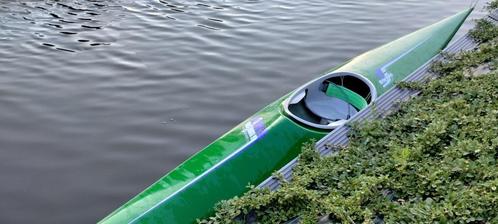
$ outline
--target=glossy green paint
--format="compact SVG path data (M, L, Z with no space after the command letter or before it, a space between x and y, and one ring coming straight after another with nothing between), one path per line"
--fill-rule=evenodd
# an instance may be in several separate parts
M446 19L389 43L380 47L365 53L355 58L348 63L338 69L331 70L333 71L344 72L353 72L367 77L375 86L377 90L377 94L380 96L391 88L398 82L402 80L437 54L449 43L468 16L469 16L473 9L471 8ZM390 82L384 83L386 85L381 84L381 78L383 77L378 74L380 70L384 70L384 77L392 76Z
M193 223L197 218L204 217L213 211L213 207L218 201L242 194L247 190L248 184L258 184L270 175L275 170L281 167L294 158L299 154L301 145L312 138L319 139L327 133L308 129L297 124L283 115L280 106L285 97L268 106L205 148L165 176L103 220L100 223ZM251 142L244 132L245 125L254 119L261 117L264 121L266 130L260 138ZM223 162L222 166L212 169L217 164L242 147L244 147L237 155ZM203 178L196 178L210 170ZM174 196L164 201L164 199L174 194Z
M318 139L326 135L328 131L323 131L310 129L293 121L285 115L282 109L282 102L289 96L285 96L266 107L256 114L230 131L196 154L104 219L99 222L104 224L133 223L194 223L196 219L205 217L212 214L214 205L219 201L243 194L250 183L255 186L298 155L302 144L312 139ZM448 43L470 12L470 10L461 13L450 18L362 55L342 66L335 71L355 72L366 76L374 83L379 95L385 92L392 84L385 87L380 84L375 71L393 61L385 70L395 75L393 82L400 80L438 53ZM256 134L251 127L262 126L263 122L265 129Z

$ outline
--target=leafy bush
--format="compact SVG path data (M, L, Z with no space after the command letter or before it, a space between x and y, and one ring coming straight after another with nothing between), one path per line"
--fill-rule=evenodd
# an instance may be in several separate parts
M485 42L489 41L498 37L498 27L494 26L494 24L487 20L482 19L477 21L476 27L470 32L471 37L472 37L477 41L482 43ZM488 3L486 8L491 12L498 9L498 1L496 0L495 0Z
M402 105L399 111L382 120L376 120L354 128L351 133L351 144L334 156L322 158L317 155L312 143L306 145L291 182L287 182L277 191L252 189L242 197L222 202L218 205L216 215L200 223L227 223L246 222L249 217L257 217L259 223L281 223L299 216L302 223L317 223L317 217L327 216L330 223L498 223L498 72L493 70L485 75L474 76L468 72L482 64L494 62L498 55L498 42L495 28L490 29L485 24L475 29L484 44L474 51L448 57L433 67L433 71L441 76L425 85L402 84L407 87L422 90L420 97Z
M498 9L498 1L494 0L496 1L493 1L488 3L486 8L490 11L497 9Z
M481 42L486 42L491 40L497 37L498 35L498 29L492 22L485 20L479 20L476 25L476 29L472 30L470 33L471 37L472 37L477 41L483 43Z

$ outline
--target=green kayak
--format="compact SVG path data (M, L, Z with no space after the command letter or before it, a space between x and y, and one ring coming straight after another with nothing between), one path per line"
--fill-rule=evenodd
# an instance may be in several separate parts
M280 99L272 103L194 155L101 221L102 224L143 223L193 223L212 214L216 203L242 194L248 190L247 185L257 185L299 154L302 144L312 139L320 139L373 102L384 93L439 53L448 44L473 9L469 9L460 13L354 58L348 62L327 72Z

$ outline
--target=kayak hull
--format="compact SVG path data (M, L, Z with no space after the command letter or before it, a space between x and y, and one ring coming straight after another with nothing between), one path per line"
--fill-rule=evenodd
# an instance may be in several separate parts
M285 97L268 106L226 134L179 166L105 219L100 223L194 223L196 219L211 214L214 210L214 205L221 200L242 194L247 191L249 185L257 185L274 172L293 159L300 153L302 144L313 139L319 139L326 135L326 131L315 130L301 126L284 115L280 108Z
M219 202L242 194L247 191L249 185L256 185L300 154L303 143L322 138L331 131L301 123L284 109L294 92L269 105L197 153L101 221L102 224L133 223L192 223L213 213L215 204ZM357 57L345 64L326 73L339 72L355 73L363 76L371 82L375 88L376 95L380 96L441 51L450 41L472 10L469 9L454 16Z

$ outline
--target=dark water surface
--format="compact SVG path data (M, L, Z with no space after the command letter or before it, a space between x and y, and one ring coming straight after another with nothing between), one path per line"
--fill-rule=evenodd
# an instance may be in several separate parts
M161 0L16 0L12 1L2 0L0 9L0 223L92 223L102 218L204 146L261 108L331 67L365 51L467 8L469 0L371 0L367 1L347 0L210 0L201 1ZM474 13L474 17L484 14L482 10Z

